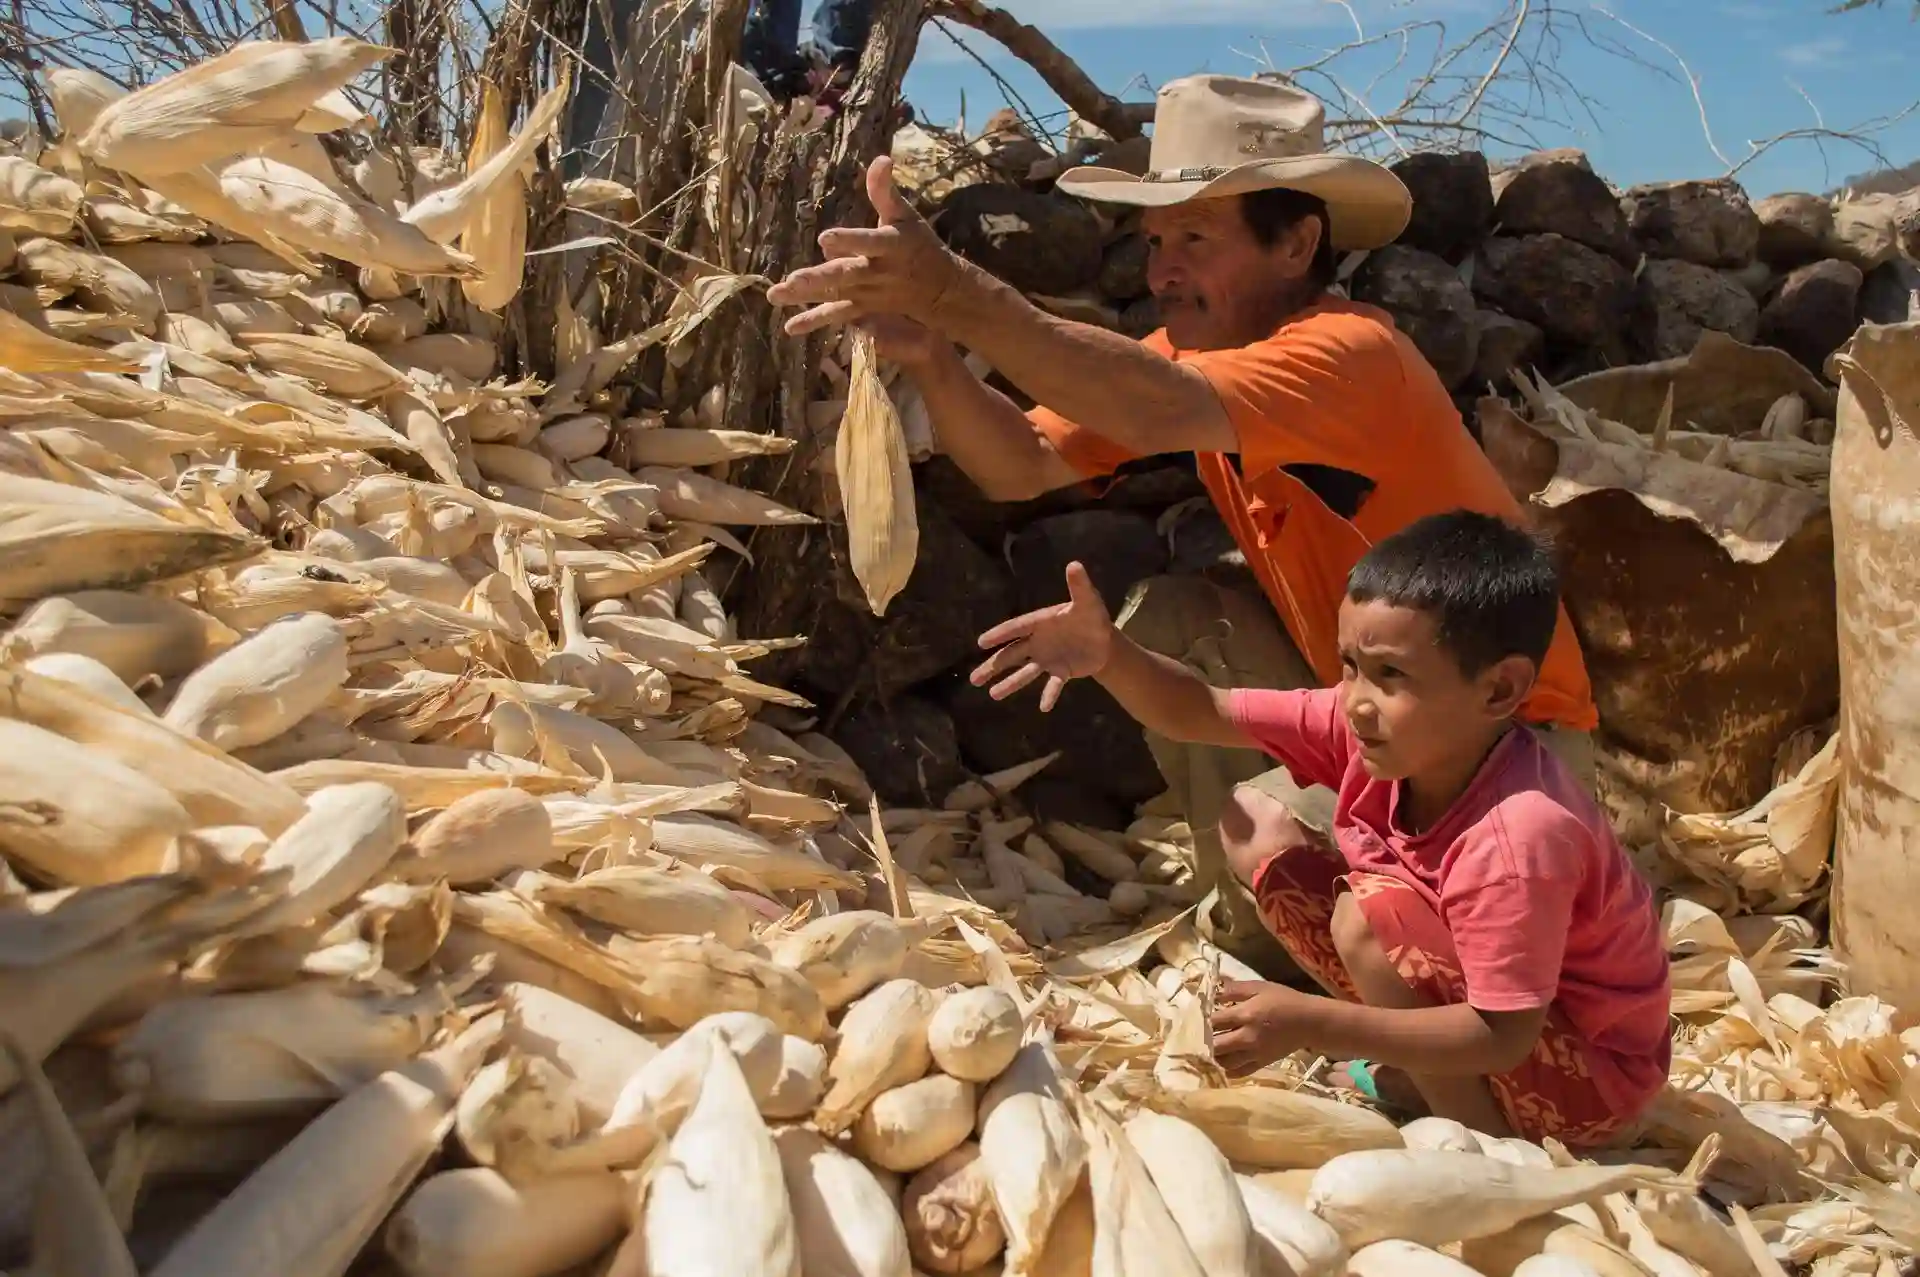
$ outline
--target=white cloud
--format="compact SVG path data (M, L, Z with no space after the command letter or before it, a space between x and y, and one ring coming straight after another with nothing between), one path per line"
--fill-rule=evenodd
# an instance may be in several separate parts
M1807 68L1824 67L1837 63L1846 54L1848 46L1844 38L1834 36L1815 39L1791 45L1781 49L1778 56L1784 61L1794 66Z

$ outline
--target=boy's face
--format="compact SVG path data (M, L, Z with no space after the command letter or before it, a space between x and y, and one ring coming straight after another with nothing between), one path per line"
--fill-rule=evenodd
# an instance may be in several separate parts
M1435 618L1421 611L1376 600L1360 604L1349 598L1342 603L1338 620L1338 637L1343 669L1342 704L1368 773L1381 780L1446 775L1470 760L1475 767L1490 735L1515 712L1534 681L1534 664L1523 656L1508 657L1473 676L1466 675L1457 659L1439 643Z

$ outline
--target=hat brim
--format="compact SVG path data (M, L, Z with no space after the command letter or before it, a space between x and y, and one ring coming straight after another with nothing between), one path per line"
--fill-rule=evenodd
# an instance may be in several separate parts
M1241 195L1267 189L1294 189L1320 198L1328 207L1333 246L1343 251L1379 248L1393 242L1405 229L1412 215L1412 196L1403 182L1386 167L1361 157L1321 154L1254 161L1236 166L1209 180L1151 181L1122 170L1094 167L1073 168L1055 182L1058 190L1093 201L1148 208L1169 207L1195 200Z

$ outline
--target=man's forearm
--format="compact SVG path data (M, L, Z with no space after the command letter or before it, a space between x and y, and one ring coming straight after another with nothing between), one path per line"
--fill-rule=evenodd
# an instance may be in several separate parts
M1472 1007L1464 1004L1414 1009L1382 1008L1325 998L1314 1000L1315 1015L1301 1035L1312 1049L1335 1058L1366 1059L1414 1073L1471 1076L1505 1072L1517 1066L1532 1046L1497 1030Z
M1001 374L1038 403L1142 456L1167 452L1231 448L1234 440L1223 409L1204 378L1121 334L1056 317L1028 302L1018 291L965 262L960 276L941 299L932 323L950 338L982 355ZM1213 438L1196 438L1194 431L1212 425Z
M1252 743L1232 721L1226 709L1226 693L1211 686L1181 663L1146 650L1116 631L1110 656L1095 678L1139 724L1158 734L1177 741L1251 748Z
M924 401L942 451L971 478L986 496L995 500L1027 499L1071 480L1072 472L1012 401L975 376L949 342L932 359L907 369Z

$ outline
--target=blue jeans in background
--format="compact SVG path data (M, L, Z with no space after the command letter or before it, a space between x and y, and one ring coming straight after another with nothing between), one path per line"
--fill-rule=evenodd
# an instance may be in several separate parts
M816 59L834 68L852 68L862 53L872 21L872 0L820 0L814 11L808 48L801 48L800 29L804 0L751 0L743 34L742 60L770 89L794 92L804 88L804 80L811 63Z

